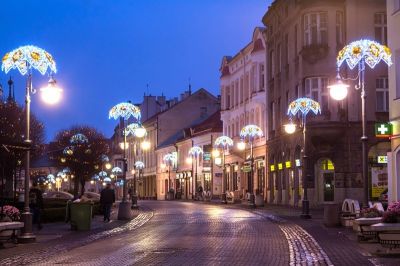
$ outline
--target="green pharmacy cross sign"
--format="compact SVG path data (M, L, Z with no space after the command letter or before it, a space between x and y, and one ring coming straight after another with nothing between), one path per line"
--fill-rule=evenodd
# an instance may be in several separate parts
M391 136L392 134L392 125L389 123L375 123L375 136L381 138L386 138Z

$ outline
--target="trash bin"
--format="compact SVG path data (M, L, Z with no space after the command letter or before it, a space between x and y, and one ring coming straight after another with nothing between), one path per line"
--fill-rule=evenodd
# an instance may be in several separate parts
M93 204L88 202L81 203L79 202L74 202L67 204L67 209L69 205L70 216L71 230L75 230L82 231L89 230L91 229L91 225L93 209Z
M325 203L324 206L324 211L323 222L325 226L330 227L338 226L340 223L340 204L338 203L333 202L331 203Z

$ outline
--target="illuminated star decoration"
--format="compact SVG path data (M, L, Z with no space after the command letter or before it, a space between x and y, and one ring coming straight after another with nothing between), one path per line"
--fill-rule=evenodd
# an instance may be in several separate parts
M197 146L192 146L194 147L191 147L188 153L190 156L195 157L199 157L202 153L203 155L203 151L201 147Z
M123 102L116 105L110 109L109 114L109 119L114 118L112 119L124 118L122 119L127 120L131 117L135 118L138 122L139 120L140 122L141 116L140 108L132 104L127 102Z
M391 50L386 46L370 40L364 39L352 42L344 47L338 54L337 59L337 67L340 67L345 60L347 64L352 70L363 58L367 64L370 68L374 68L382 59L389 67L392 63L391 56Z
M83 144L88 143L88 138L83 134L79 133L74 135L70 138L70 143L73 144Z
M248 138L251 140L255 139L257 137L261 137L263 136L263 132L260 127L259 127L256 125L247 125L241 129L240 136L242 140Z
M311 111L316 115L321 112L320 104L312 99L308 98L299 98L294 101L290 103L288 109L287 114L290 116L294 116L299 112L304 116L305 116Z
M122 169L119 167L115 167L110 171L114 174L117 175L122 173Z
M43 76L49 68L52 73L57 73L56 63L53 58L51 54L40 48L32 45L26 45L18 48L4 55L2 59L2 65L1 70L7 73L12 69L18 69L21 74L23 75L27 74L30 69L35 69L39 71Z
M136 161L135 164L135 168L138 169L143 169L145 166L143 162L141 161Z
M234 145L233 141L230 137L226 136L221 136L217 138L214 143L214 146L218 148L226 149L233 146Z

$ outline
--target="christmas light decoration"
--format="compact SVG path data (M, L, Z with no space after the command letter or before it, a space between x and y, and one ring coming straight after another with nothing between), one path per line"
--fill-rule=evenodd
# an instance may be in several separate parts
M23 75L27 74L30 69L35 69L39 71L43 75L49 70L53 73L57 73L56 63L53 58L51 54L44 50L38 47L31 45L26 45L18 48L4 55L2 59L2 69L6 74L12 69L18 69L21 74Z
M302 115L306 116L311 110L315 115L316 115L321 112L321 108L319 103L309 98L299 98L294 101L290 103L288 109L287 114L290 115L294 116L300 111Z
M240 136L243 139L249 138L250 139L254 139L257 137L261 137L263 136L263 132L260 127L259 127L256 125L247 125L241 129Z
M74 135L70 138L70 143L76 145L88 143L88 138L83 134L79 133Z
M111 171L112 173L117 175L122 173L122 169L119 167L114 167Z
M134 118L138 121L140 121L141 117L141 115L140 108L132 104L127 102L123 102L118 104L111 108L109 112L109 118L117 119L120 118L127 120L132 116Z
M142 169L146 166L145 165L142 161L136 161L135 164L135 168L138 169Z
M202 153L203 155L203 151L201 147L197 146L194 146L190 148L188 154L193 157L199 157Z
M234 145L233 141L230 137L226 136L220 136L215 140L214 145L217 148L221 148L226 149L233 146Z
M344 47L338 54L337 59L337 67L340 67L345 60L347 64L352 70L363 58L366 64L371 68L374 68L382 59L389 67L392 63L391 56L391 50L386 46L370 40L364 39L352 42Z

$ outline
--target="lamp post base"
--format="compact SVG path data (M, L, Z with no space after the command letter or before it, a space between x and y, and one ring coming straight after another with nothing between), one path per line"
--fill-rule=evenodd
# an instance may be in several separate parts
M227 204L226 195L226 193L223 193L221 196L221 203L223 204Z
M132 202L131 209L138 209L139 207L137 203L137 196L135 193L132 197Z
M130 205L132 205L128 202L126 201L124 202L120 202L118 210L118 220L130 220L132 217Z
M255 201L255 196L252 192L252 194L250 194L249 199L249 207L252 208L256 208Z
M36 237L33 233L32 226L32 214L29 212L25 212L21 214L21 220L24 224L21 235L18 238L18 242L21 243L31 243L36 241Z
M309 213L309 201L307 200L302 200L302 214L300 216L301 218L306 219L310 219L311 217L311 215Z

